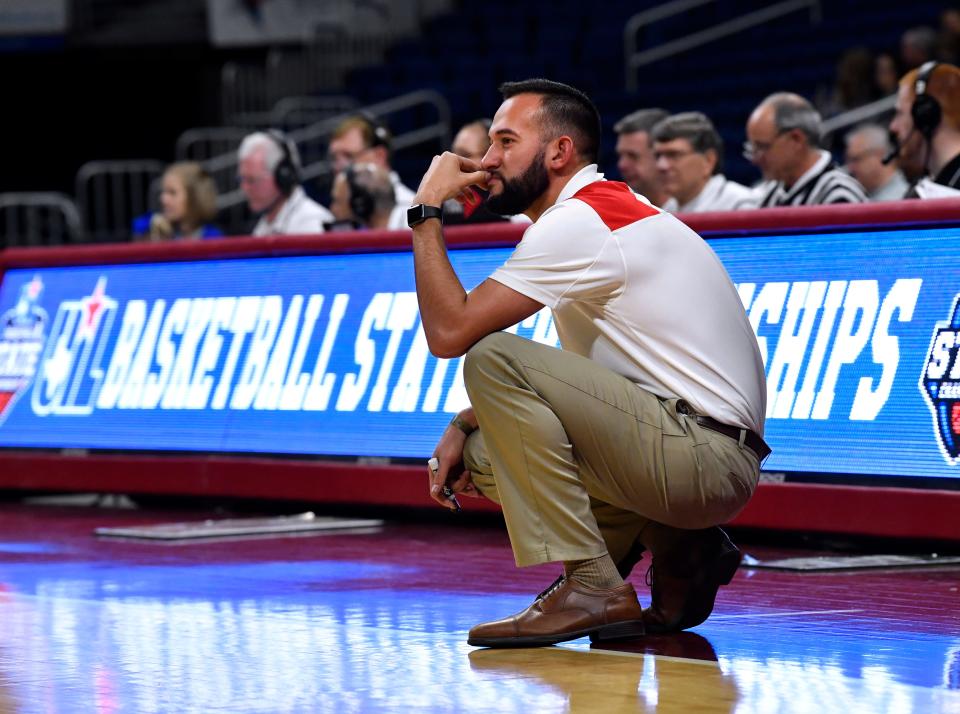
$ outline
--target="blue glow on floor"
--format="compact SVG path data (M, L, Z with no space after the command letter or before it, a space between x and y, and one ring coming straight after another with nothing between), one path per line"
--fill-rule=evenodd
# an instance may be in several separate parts
M48 554L59 553L62 549L45 543L29 542L0 542L0 554Z

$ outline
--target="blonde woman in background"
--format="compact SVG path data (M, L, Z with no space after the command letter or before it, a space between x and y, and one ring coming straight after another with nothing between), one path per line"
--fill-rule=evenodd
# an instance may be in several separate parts
M213 180L200 164L195 162L178 162L169 166L163 175L160 199L161 211L135 220L134 233L137 239L153 241L184 240L194 240L223 236L222 231L211 223L216 215L216 188Z

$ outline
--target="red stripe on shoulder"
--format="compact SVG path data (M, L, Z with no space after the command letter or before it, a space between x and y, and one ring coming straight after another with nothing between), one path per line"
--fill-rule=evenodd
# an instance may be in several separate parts
M625 183L614 181L596 181L582 188L572 197L580 200L590 205L610 230L614 231L627 225L657 214L658 210L637 198Z

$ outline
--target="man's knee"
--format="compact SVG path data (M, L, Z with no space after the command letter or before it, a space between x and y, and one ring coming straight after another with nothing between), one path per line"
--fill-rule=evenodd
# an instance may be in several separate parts
M509 333L501 332L495 332L486 336L473 345L465 355L463 375L467 386L474 382L479 375L493 364L498 363L504 363L512 353L510 345L517 340L523 339Z

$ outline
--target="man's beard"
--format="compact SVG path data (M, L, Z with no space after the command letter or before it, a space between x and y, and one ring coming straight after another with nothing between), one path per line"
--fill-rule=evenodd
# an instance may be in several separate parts
M509 180L500 173L499 177L502 184L502 191L497 195L490 195L485 205L491 212L502 215L507 216L523 213L538 199L544 194L549 186L549 177L544 163L545 153L545 148L540 150L527 168L517 177Z

